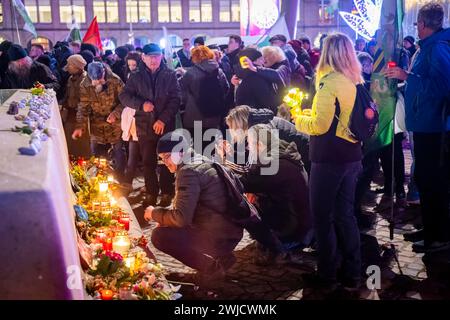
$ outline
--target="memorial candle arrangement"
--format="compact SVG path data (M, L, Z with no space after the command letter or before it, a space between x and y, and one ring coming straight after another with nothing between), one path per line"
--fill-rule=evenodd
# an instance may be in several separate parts
M171 286L165 278L160 265L151 261L144 250L148 242L144 236L132 237L128 234L130 227L130 214L123 211L113 194L116 187L114 179L109 170L106 159L94 158L85 162L81 159L72 163L71 173L73 180L79 188L77 195L77 206L84 208L88 216L83 221L77 216L76 226L81 238L85 241L92 252L92 260L85 275L86 292L95 299L108 300L116 299L129 300L168 300L177 298L177 289Z

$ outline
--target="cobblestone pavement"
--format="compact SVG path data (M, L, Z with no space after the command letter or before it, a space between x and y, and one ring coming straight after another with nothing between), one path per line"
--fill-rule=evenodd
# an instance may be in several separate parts
M375 206L379 199L379 195L372 194L372 199L366 201L365 213L375 221L374 226L369 230L362 230L362 248L363 260L370 264L380 264L382 272L381 290L369 291L364 289L359 295L359 299L390 300L405 299L409 300L432 299L450 299L449 288L444 286L442 282L429 279L422 259L424 255L413 253L411 243L403 241L403 233L414 230L414 226L418 221L418 206L409 207L405 210L394 210L395 230L393 240L390 240L389 223L390 209L376 213ZM253 240L246 233L234 252L238 262L227 272L226 280L211 285L208 289L199 288L192 285L182 285L181 292L184 299L200 299L251 300L260 299L271 300L280 299L284 300L321 299L322 297L312 295L305 289L301 279L301 274L313 271L315 267L314 251L298 253L291 262L260 266L255 264L252 259L255 249ZM191 283L194 270L185 266L178 261L152 247L158 261L162 263L167 271L169 279L175 279L180 282ZM143 209L138 202L139 198L130 197L130 201L145 233L149 236L154 225L143 222ZM383 250L391 247L391 244L395 246L398 259L398 264L391 250ZM405 151L406 163L408 169L410 162L409 152ZM449 254L442 259L449 261ZM141 181L138 185L143 186Z

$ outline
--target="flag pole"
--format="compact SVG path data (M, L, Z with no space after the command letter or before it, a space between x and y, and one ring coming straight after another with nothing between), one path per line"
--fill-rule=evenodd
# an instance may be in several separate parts
M16 28L18 40L19 44L22 45L21 42L20 34L18 26L16 11L15 6L12 2L15 0L11 0L11 6L13 10L13 14Z

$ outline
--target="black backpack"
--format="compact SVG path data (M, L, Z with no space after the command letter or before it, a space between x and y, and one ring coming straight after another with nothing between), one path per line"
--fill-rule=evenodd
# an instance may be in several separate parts
M267 225L262 222L257 209L247 199L244 195L244 188L241 182L236 175L229 171L219 163L213 162L212 165L216 170L219 177L225 184L228 197L227 202L228 207L226 218L230 219L233 223L247 230L251 237L273 252L278 252L282 250L282 246L280 241L276 235L269 229Z
M197 104L198 108L202 115L208 118L212 117L225 115L226 111L225 96L222 88L220 82L219 73L219 69L217 69L212 72L207 72L202 69L198 67L198 70L202 71L204 75L200 81L199 90L199 94Z
M216 170L219 177L225 184L228 197L228 213L233 220L237 221L248 218L253 215L258 216L258 212L256 208L250 203L244 195L244 188L241 182L236 175L229 171L219 163L214 162L213 166Z
M377 106L371 97L369 91L361 83L356 86L357 91L354 106L352 112L350 116L348 128L346 128L347 133L356 140L360 141L364 141L372 137L376 130L378 123L379 119L379 115L377 110ZM338 116L336 114L335 117L339 120Z

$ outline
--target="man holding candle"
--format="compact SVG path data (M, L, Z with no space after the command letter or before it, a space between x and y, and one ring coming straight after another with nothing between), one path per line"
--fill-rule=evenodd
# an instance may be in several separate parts
M164 135L158 142L157 150L160 157L171 173L176 173L175 189L175 199L172 209L150 206L146 209L144 217L147 221L154 220L161 225L153 231L151 240L155 247L198 271L198 284L204 284L219 279L224 276L226 270L234 264L235 260L233 250L242 238L243 229L235 224L227 217L227 195L226 186L218 174L212 162L190 150L187 140L180 134L174 132Z

